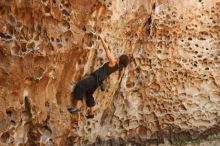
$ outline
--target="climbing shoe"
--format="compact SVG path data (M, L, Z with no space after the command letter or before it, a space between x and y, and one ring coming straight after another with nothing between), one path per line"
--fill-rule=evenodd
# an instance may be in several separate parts
M80 109L73 107L69 108L68 107L68 111L71 113L76 113L80 112Z
M88 119L93 119L94 117L94 115L93 114L89 114L85 117Z

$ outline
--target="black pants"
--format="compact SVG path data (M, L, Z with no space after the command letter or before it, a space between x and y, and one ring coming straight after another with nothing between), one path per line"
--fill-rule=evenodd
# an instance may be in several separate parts
M83 98L84 92L86 95L86 105L89 107L93 107L95 105L95 101L93 95L93 94L97 88L98 87L97 82L95 77L90 75L91 76L89 76L82 80L77 83L72 94L72 98L76 100L83 100Z

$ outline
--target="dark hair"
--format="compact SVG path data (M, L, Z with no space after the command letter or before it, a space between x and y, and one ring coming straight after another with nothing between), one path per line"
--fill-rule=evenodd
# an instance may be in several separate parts
M120 67L122 64L125 68L128 64L129 62L129 59L127 55L124 54L120 56L119 59L119 63Z

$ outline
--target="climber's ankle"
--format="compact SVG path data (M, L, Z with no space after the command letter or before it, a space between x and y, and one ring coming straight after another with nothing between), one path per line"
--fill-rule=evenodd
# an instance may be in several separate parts
M88 114L94 114L94 112L93 107L89 107L87 111Z
M75 108L80 109L82 105L82 100L76 100L74 106Z

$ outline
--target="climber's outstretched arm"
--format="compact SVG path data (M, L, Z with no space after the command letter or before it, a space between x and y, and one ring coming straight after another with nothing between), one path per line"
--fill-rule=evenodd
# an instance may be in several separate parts
M109 65L108 63L109 67L112 67L116 65L117 61L114 56L109 49L105 42L101 36L99 36L103 45L104 49L106 53L106 55L109 61Z

